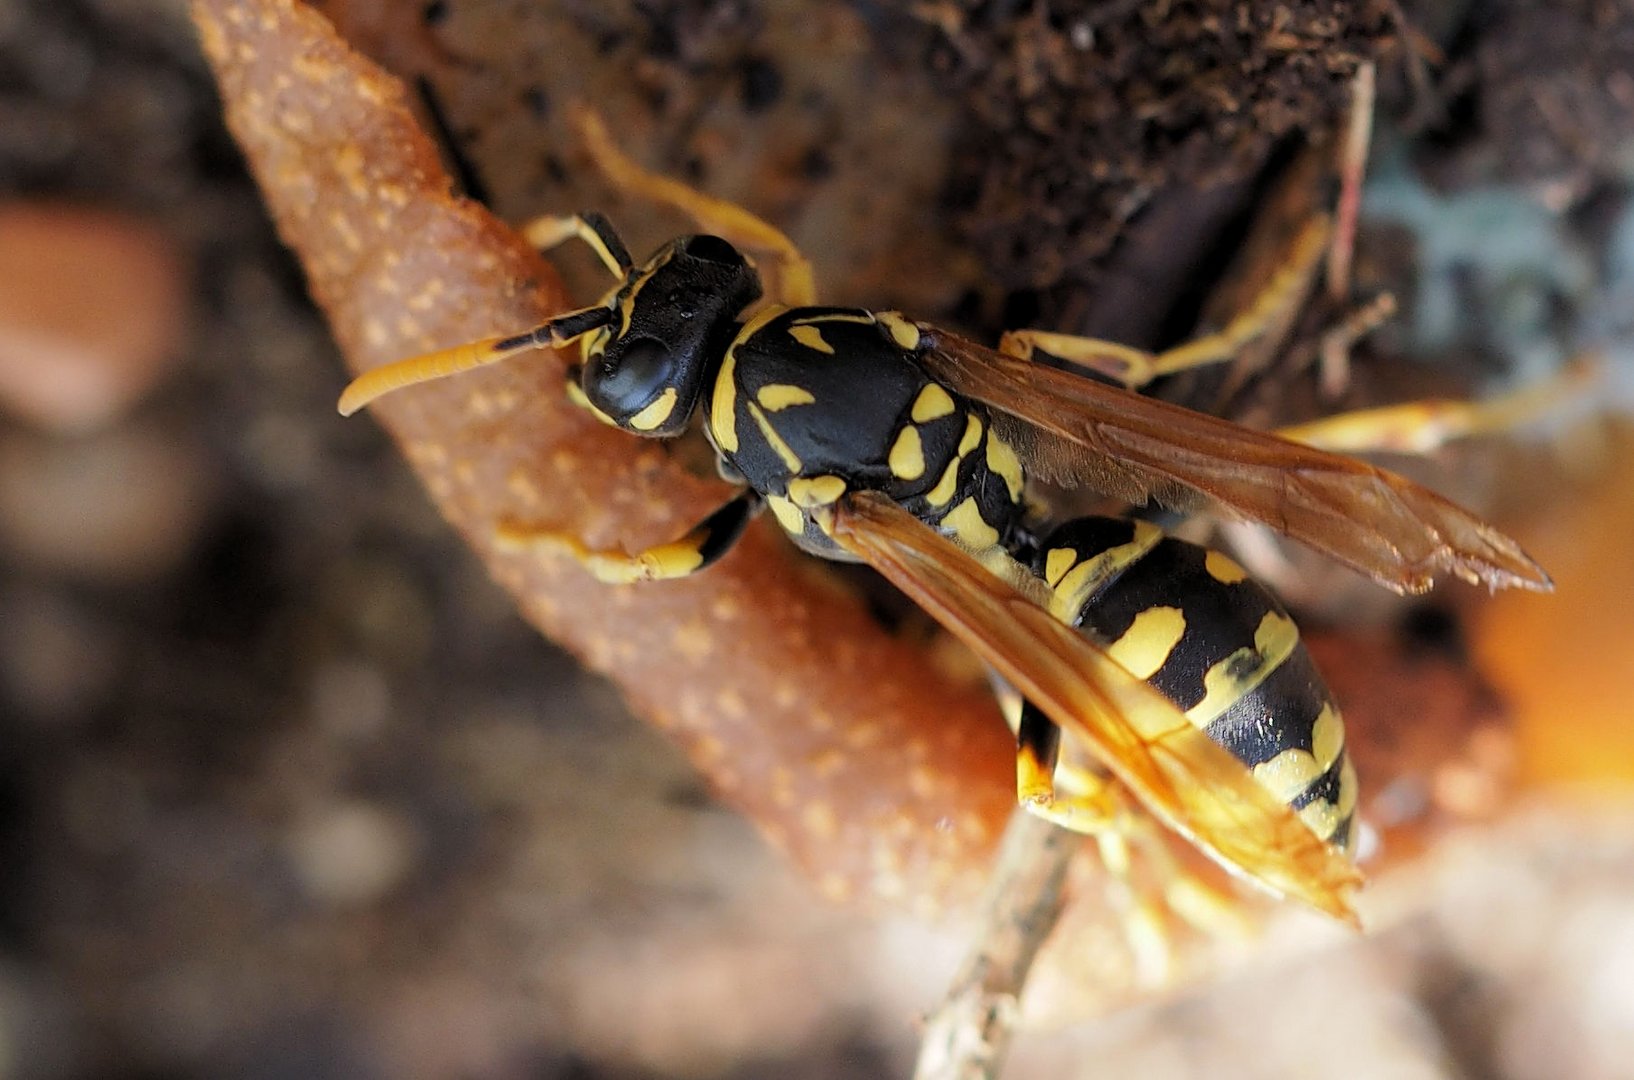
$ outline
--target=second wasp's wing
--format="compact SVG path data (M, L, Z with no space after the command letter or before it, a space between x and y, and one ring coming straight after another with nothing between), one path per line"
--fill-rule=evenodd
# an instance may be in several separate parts
M1000 429L1050 479L1091 486L1138 504L1152 499L1182 509L1202 499L1232 513L1267 525L1403 593L1425 592L1441 572L1495 588L1551 589L1549 576L1509 538L1457 505L1394 473L1030 361L1013 358L933 327L922 326L923 362L932 375L963 395L982 402L1013 422Z
M856 492L837 504L830 529L836 541L882 574L977 653L1057 723L1087 744L1106 767L1153 813L1216 860L1278 894L1296 898L1338 918L1355 923L1350 897L1361 875L1343 854L1323 842L1228 752L1207 738L1174 704L1112 660L1103 649L1064 624L1018 590L1036 580L1023 572L1013 581L1002 580L965 551L880 494Z

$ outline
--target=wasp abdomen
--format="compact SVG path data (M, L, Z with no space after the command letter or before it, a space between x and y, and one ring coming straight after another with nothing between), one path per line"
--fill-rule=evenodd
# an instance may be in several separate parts
M1354 834L1357 781L1347 755L1341 716L1302 642L1294 622L1271 594L1224 554L1173 538L1148 523L1110 518L1084 518L1060 526L1041 544L1034 569L1053 589L1055 613L1102 643L1122 666L1149 682L1184 712L1189 720L1254 771L1258 780L1293 808L1319 837L1349 851Z

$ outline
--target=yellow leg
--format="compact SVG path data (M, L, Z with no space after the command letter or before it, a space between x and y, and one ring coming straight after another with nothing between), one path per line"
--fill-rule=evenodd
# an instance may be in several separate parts
M1059 766L1060 729L1031 703L1023 703L1017 729L1017 794L1019 804L1030 813L1075 832L1094 835L1118 830L1129 815L1113 782L1094 773ZM1057 771L1071 778L1070 789L1066 794L1057 790Z
M633 268L633 262L627 248L604 216L594 212L580 214L539 217L523 225L521 231L530 244L540 251L550 251L571 239L579 239L586 243L614 276L622 278Z
M1601 369L1593 362L1580 362L1542 383L1485 401L1427 400L1341 413L1314 421L1279 429L1277 435L1332 452L1357 453L1382 451L1420 454L1434 451L1452 440L1516 428L1537 420L1579 398L1597 381Z
M1172 349L1154 353L1097 339L1036 330L1011 331L1002 336L1000 351L1022 359L1030 359L1036 349L1119 382L1130 389L1138 389L1158 377L1232 359L1247 345L1259 338L1282 331L1302 303L1325 252L1332 223L1323 215L1309 221L1295 240L1287 259L1249 306L1222 329Z
M497 536L502 546L538 548L563 554L575 560L595 578L610 585L681 578L697 572L714 563L731 548L762 504L759 496L749 488L744 490L678 539L634 553L589 548L580 538L565 532L509 523L500 525Z
M1250 932L1237 898L1204 880L1178 860L1168 846L1170 838L1156 822L1132 809L1122 788L1105 775L1059 762L1059 729L1030 704L1023 704L1017 727L1017 799L1026 810L1064 828L1091 836L1110 878L1114 901L1120 905L1124 932L1140 985L1156 990L1170 984L1176 973L1174 940L1187 930L1214 935L1244 937Z
M600 116L590 109L579 109L574 119L592 160L610 182L623 191L675 208L691 217L704 230L748 251L769 254L777 262L775 299L787 307L809 306L817 303L813 268L784 233L745 209L727 201L709 196L673 179L647 171L623 153L614 142Z

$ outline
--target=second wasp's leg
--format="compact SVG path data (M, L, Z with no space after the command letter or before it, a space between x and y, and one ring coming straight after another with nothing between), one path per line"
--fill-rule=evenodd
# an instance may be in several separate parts
M1311 219L1297 237L1286 260L1246 309L1220 330L1171 349L1155 353L1098 339L1037 330L1008 331L999 343L1002 353L1029 360L1038 349L1062 360L1123 384L1127 388L1136 390L1159 377L1233 359L1246 346L1258 339L1283 332L1306 296L1325 251L1331 224L1324 215Z
M695 573L714 563L732 547L763 503L759 495L747 487L678 539L633 553L617 550L591 550L579 537L564 532L514 524L503 524L499 530L500 543L515 547L536 547L568 554L598 580L611 584L674 579Z
M1289 439L1329 451L1344 453L1389 452L1427 454L1456 439L1516 428L1539 419L1579 397L1598 379L1599 367L1592 363L1578 363L1541 383L1484 401L1435 399L1340 413L1306 423L1282 428L1276 433Z
M599 114L584 108L576 114L576 122L592 160L613 185L624 191L687 213L703 230L717 235L738 247L771 255L777 263L775 298L787 307L810 306L816 303L815 283L811 264L785 234L749 211L733 203L704 194L676 180L650 172L625 155L614 142Z

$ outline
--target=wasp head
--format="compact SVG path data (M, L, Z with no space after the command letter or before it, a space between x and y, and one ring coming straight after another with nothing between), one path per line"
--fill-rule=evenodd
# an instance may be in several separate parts
M670 241L645 263L634 268L609 298L610 325L584 338L581 388L592 405L618 426L638 434L659 437L675 435L684 429L736 331L738 315L762 294L758 275L739 251L728 242L712 235L694 235Z

